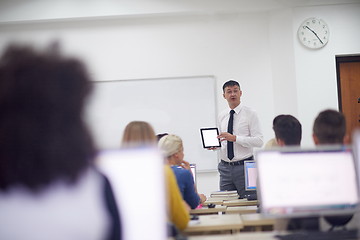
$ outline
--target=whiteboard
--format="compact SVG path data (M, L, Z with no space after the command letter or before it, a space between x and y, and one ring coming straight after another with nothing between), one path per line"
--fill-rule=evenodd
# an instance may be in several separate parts
M118 148L120 147L123 132L126 125L132 121L147 121L153 126L156 134L161 133L165 133L176 134L182 138L184 146L185 160L191 163L195 163L198 170L216 170L218 161L218 153L216 152L203 149L200 132L200 128L212 127L216 127L216 117L217 119L215 80L213 76L198 76L194 77L187 77L144 79L105 81L94 81L94 89L86 108L86 119L95 142L99 150Z

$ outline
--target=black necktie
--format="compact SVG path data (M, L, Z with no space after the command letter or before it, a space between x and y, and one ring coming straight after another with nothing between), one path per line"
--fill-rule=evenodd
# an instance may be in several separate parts
M233 142L227 141L227 151L228 157L231 161L233 159L234 155ZM233 110L230 111L230 116L228 124L228 133L233 134L233 118L235 111Z

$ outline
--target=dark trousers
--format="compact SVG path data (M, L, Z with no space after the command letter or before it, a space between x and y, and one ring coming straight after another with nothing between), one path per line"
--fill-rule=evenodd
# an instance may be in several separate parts
M238 165L230 165L225 163L221 161L218 165L218 169L220 176L220 191L229 191L236 190L241 198L242 198L246 195L245 187L244 164Z

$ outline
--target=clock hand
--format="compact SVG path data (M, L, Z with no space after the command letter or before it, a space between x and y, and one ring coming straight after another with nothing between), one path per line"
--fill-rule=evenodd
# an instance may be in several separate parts
M304 26L311 31L318 39L321 43L322 44L323 44L322 40L318 37L317 33L315 32L307 26Z

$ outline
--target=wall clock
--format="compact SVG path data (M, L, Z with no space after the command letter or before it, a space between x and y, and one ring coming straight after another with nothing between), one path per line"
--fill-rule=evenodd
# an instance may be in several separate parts
M321 19L315 18L316 17L311 17L302 22L300 26L299 27L297 34L300 42L306 47L313 49L318 49L323 47L328 43L329 37L329 29L327 24Z

